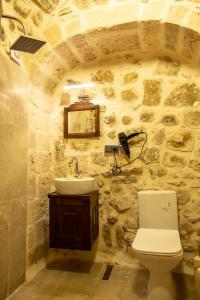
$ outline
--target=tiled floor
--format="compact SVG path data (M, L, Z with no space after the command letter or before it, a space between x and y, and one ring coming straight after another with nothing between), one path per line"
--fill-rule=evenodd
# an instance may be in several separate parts
M10 300L107 300L141 300L146 299L148 274L145 270L134 270L126 267L114 266L110 276L109 280L102 280L102 274L105 268L105 266L101 264L95 264L91 265L87 264L74 264L54 264L43 270L30 282L25 283L20 289L8 298ZM181 276L176 275L175 278L180 294L180 300L196 300L194 294L194 283L193 278L190 277L186 279Z

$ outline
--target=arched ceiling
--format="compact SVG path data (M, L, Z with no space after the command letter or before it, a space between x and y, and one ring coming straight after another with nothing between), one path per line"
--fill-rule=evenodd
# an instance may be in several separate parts
M170 23L157 20L152 21L136 21L113 26L109 28L101 28L75 35L57 45L42 61L34 73L32 78L34 82L42 84L51 94L57 85L64 77L67 72L77 67L86 67L108 62L109 64L120 61L133 61L139 59L147 59L155 57L169 57L178 61L187 63L196 67L200 67L200 58L199 54L200 44L200 36L198 32L180 25Z
M57 86L62 80L67 72L76 67L87 66L108 62L154 57L167 56L177 60L189 63L196 67L200 67L200 55L199 51L200 47L200 1L194 0L187 1L143 0L67 0L32 0L31 4L38 9L30 11L31 5L28 8L24 0L7 0L3 8L7 14L10 11L18 14L28 28L32 28L32 34L48 41L47 45L36 54L34 56L24 55L24 60L25 66L34 84L41 86L49 93L52 94Z

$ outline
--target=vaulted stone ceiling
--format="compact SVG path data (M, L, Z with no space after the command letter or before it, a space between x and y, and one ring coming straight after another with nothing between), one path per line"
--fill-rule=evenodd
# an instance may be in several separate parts
M57 85L69 70L81 66L87 66L97 64L108 61L134 60L139 58L168 56L179 60L184 61L199 67L200 63L199 48L200 50L200 1L196 1L135 0L135 1L123 0L31 0L29 6L25 0L7 0L3 5L4 14L11 14L19 17L24 23L28 30L28 34L48 41L47 45L42 48L37 54L33 55L27 54L23 56L25 68L35 84L42 85L47 92L52 93ZM9 28L14 32L17 28L10 22Z

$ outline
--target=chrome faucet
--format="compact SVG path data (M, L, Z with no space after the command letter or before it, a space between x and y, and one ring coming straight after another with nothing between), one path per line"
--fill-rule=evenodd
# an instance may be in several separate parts
M74 177L80 178L82 174L83 173L79 170L78 163L78 159L75 157L73 157L69 163L69 167L71 167L73 162L75 162L75 173Z

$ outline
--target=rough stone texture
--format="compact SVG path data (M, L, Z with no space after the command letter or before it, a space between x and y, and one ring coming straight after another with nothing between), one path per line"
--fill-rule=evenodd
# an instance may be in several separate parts
M101 193L102 206L101 210L103 221L113 208L108 204L112 194L109 190L113 183L109 165L113 163L112 157L106 158L100 152L109 138L118 144L117 135L125 126L120 121L123 115L130 115L133 120L130 133L142 126L141 122L151 122L151 126L145 125L148 137L144 158L140 160L141 166L137 167L135 162L130 168L124 167L123 172L126 188L118 191L118 198L125 195L124 202L128 201L130 195L136 196L137 190L145 187L164 188L168 185L177 190L179 199L180 226L182 227L183 212L186 205L189 213L185 213L188 226L185 234L182 239L186 251L196 250L199 216L194 212L198 210L199 164L199 112L198 108L200 100L199 85L199 73L188 64L199 66L199 1L177 1L167 2L143 0L133 4L129 1L85 0L87 1L76 0L66 3L56 0L40 0L30 1L30 6L23 0L6 0L4 4L5 13L11 14L15 12L25 24L28 32L41 39L48 39L49 43L33 56L21 54L20 68L25 70L32 80L36 75L37 98L30 97L29 167L28 200L28 219L36 236L35 245L27 253L28 265L35 263L46 255L47 243L47 236L40 242L40 229L37 225L38 219L47 217L46 194L50 191L52 179L58 174L64 176L66 168L66 158L73 156L79 157L80 153L85 157L83 166L86 174L95 174ZM13 91L8 93L9 109L0 108L0 128L1 168L0 181L1 199L0 212L5 211L4 204L7 203L10 210L14 195L21 200L26 194L26 174L27 166L25 161L27 146L27 124L23 116L28 114L22 107L17 111L21 102L21 97L14 87L20 87L17 82L22 72L14 80L6 76L17 72L13 63L11 69L4 68L2 63L1 68L2 75L1 82L2 93L0 102L4 104L7 100L2 96L8 92L4 87L4 79L9 81L8 91L13 86ZM79 92L70 92L70 98L57 99L62 93L59 86L66 71L72 72L74 81L88 82L91 77L97 84L93 93L96 104L101 102L101 136L84 142L67 140L65 149L55 149L55 144L52 140L59 140L63 145L62 118L57 111L56 103L67 105L77 97ZM0 291L3 295L7 289L6 278L12 278L11 289L15 288L21 282L24 275L24 251L17 259L13 250L11 261L14 270L18 269L16 278L7 275L7 254L10 250L6 242L1 252L2 259L0 275L2 285ZM1 43L3 52L9 52L11 40L21 31L21 26L8 21L8 29L5 25L4 42ZM122 246L124 253L118 249L124 263L128 258L127 251L130 251L131 232L127 232ZM135 214L129 217L133 222L138 214L137 207L132 204L128 210L119 213L119 221L124 229L125 219L133 207ZM140 136L130 141L132 157L138 155L142 141ZM13 244L19 249L15 234L20 236L19 241L24 245L24 232L21 226L15 229L13 223ZM117 113L112 132L109 127L112 123L103 123L104 111ZM189 128L194 139L194 149L192 138L187 140L187 135L182 138L176 135L175 129L181 130ZM141 112L145 109L143 105L156 106L152 116ZM165 56L172 52L172 57L188 60L187 66ZM115 243L113 239L110 257L105 260L114 260ZM168 116L180 116L179 121L166 117L160 122L164 112ZM143 59L143 53L146 60L146 53L151 58L159 55L159 59L149 60L147 64ZM85 64L81 75L78 69L71 71L80 64ZM187 191L178 191L184 187L192 192L191 197L187 196ZM88 70L88 63L99 64L98 68L94 67ZM119 163L126 163L123 155L119 155ZM2 226L1 238L5 238L5 225ZM11 226L9 216L5 213L7 222L6 226ZM181 106L190 106L190 111L181 110ZM128 91L123 102L121 92ZM25 86L22 93L29 99ZM150 167L143 163L158 162ZM30 114L36 111L34 123ZM166 144L172 151L166 154ZM16 189L7 190L11 183ZM171 134L173 139L164 144ZM41 86L46 95L39 93ZM110 226L113 234L115 224ZM172 107L163 107L163 102ZM47 122L51 111L51 122ZM159 147L153 150L152 144ZM46 220L41 226L46 227ZM185 176L190 172L191 177ZM57 112L59 116L55 121ZM102 91L105 97L101 97ZM35 105L31 105L32 100Z
M137 175L141 175L143 172L143 167L133 167L131 171L133 174Z
M37 221L35 224L31 225L28 227L27 238L28 238L27 242L27 246L29 255L33 256L34 253L37 254L38 245L45 244L47 240L47 231L48 227L47 226L48 224L46 219L44 218L41 219L37 220ZM35 261L39 260L36 257ZM29 261L28 262L29 264Z
M108 0L95 0L97 1L91 0L83 0L85 1L79 0L74 0L74 4L80 9L82 10L87 9L97 4L102 5L104 5L108 3Z
M74 150L85 151L87 150L89 146L89 142L88 141L80 140L75 140L77 141L73 141L71 144L71 146Z
M138 78L138 74L135 72L131 72L124 75L124 83L129 83L134 81Z
M116 239L118 247L123 248L124 246L124 231L121 225L117 225L116 230Z
M134 231L136 232L125 232L124 236L124 240L129 247L131 247L131 246L136 235L137 230Z
M112 225L116 223L119 219L118 215L116 213L112 213L108 215L107 218L108 223Z
M111 114L105 116L104 119L104 123L105 123L111 126L114 125L115 121L116 123L116 117L115 113L111 113Z
M200 101L200 90L196 84L194 83L190 84L186 83L174 89L170 94L165 101L166 106L167 105L176 106L191 106L195 103L197 102L198 104Z
M184 121L185 125L191 128L200 128L200 111L198 110L194 110L196 111L191 111L186 113L184 117Z
M187 163L185 158L183 156L179 156L173 153L170 153L168 152L164 154L164 156L163 161L164 165L172 167L184 167L186 164Z
M159 168L157 171L157 176L160 177L165 177L163 176L167 175L167 170L164 168Z
M112 131L111 131L107 134L109 138L114 139L115 139L115 138L117 135L116 131L114 130Z
M106 245L106 246L111 247L112 247L111 231L109 225L107 224L103 224L102 233L103 238Z
M128 116L123 116L122 119L122 123L125 125L129 125L132 121L132 117L127 115Z
M121 96L122 100L126 101L130 101L138 99L137 98L137 97L136 93L134 89L126 89L128 90L124 90L121 92Z
M152 122L154 118L154 113L151 111L142 111L140 115L140 120L144 122Z
M146 148L144 156L145 162L146 164L151 163L158 163L160 160L160 150L158 148L154 147L150 148Z
M29 250L28 259L28 261L29 265L27 266L31 266L35 264L42 259L47 256L48 252L49 244L48 246L48 241L45 242L40 244L39 243L35 249L33 249Z
M200 160L194 159L195 160L190 160L189 163L189 167L190 167L194 170L198 172L200 172Z
M43 17L40 11L39 11L33 15L32 18L33 23L37 26L39 26L41 23L43 19Z
M117 198L115 198L109 201L110 205L111 205L119 212L123 212L131 208L132 204L132 200L130 199L126 199L128 198L124 197L119 199Z
M165 140L166 136L165 131L164 129L159 129L161 130L157 131L155 135L153 136L152 141L155 145L159 145L163 144L163 143Z
M171 66L167 67L167 59L162 66L162 74L155 73L155 66L159 66L160 60L145 62L136 60L132 57L130 63L113 66L102 64L101 69L96 67L80 70L70 71L70 80L77 82L87 82L92 75L96 82L100 81L91 92L88 88L88 93L93 93L93 100L101 105L100 120L100 137L83 140L70 140L62 141L62 117L58 113L58 120L54 115L51 127L55 124L58 128L54 135L59 143L56 149L54 143L55 157L52 152L50 163L55 163L55 174L65 175L66 160L75 155L79 160L81 169L86 175L95 176L96 186L100 191L99 202L100 234L97 254L108 260L115 260L116 255L120 255L125 263L131 248L131 244L138 226L138 214L137 191L146 188L164 189L168 188L176 190L178 194L179 218L179 223L181 230L181 240L186 250L196 249L187 245L198 239L198 215L197 211L199 179L199 172L198 163L199 157L198 144L199 138L198 127L193 128L187 125L185 116L189 112L198 111L198 103L195 103L195 108L184 109L179 105L165 108L164 103L169 93L182 85L188 77L193 84L193 72L191 68L168 61ZM124 131L127 135L140 130L147 132L148 138L141 159L128 166L122 168L121 176L113 178L110 166L114 161L113 156L104 156L102 150L105 144L118 144L117 133ZM29 219L32 225L38 217L46 218L47 212L43 202L45 198L43 192L47 193L52 179L47 168L47 174L43 174L39 187L39 173L32 174L32 185L33 195L38 195L39 188L40 205L37 214L34 204L31 208ZM145 91L144 83L147 78L151 82L158 82L159 89L150 90L150 99L151 94L159 99L157 107L145 107L142 101ZM139 155L144 138L144 134L132 138L129 142L131 153L133 159ZM42 254L42 245L46 246L45 243L39 243L29 251L29 258L31 262L36 261ZM137 96L136 100L124 101L121 97L121 91L134 90ZM124 83L124 75L130 73L134 64L134 70L138 75L137 80ZM128 126L122 123L123 116L128 116L132 118L132 122ZM128 163L121 152L117 158L119 164ZM77 98L79 91L73 91L69 93L72 101ZM34 152L34 170L36 170L36 159L38 152ZM108 75L103 74L103 70L110 70ZM107 88L111 98L104 93ZM110 88L114 89L115 95L111 97L113 92ZM48 151L46 149L44 161ZM8 126L7 133L11 132ZM59 146L65 143L65 147ZM162 88L160 78L162 78Z
M70 38L70 45L72 45L72 47L76 48L76 50L80 53L83 58L84 62L89 62L93 61L97 59L97 55L94 49L88 42L84 35L78 34L80 35L73 36L75 37Z
M198 213L191 212L193 211L191 210L185 210L184 212L184 216L188 218L192 224L195 224L200 222L200 217Z
M114 88L110 86L106 86L103 90L104 91L104 95L109 99L116 97L115 96L115 92Z
M143 104L149 106L154 106L159 104L160 103L161 93L161 82L157 80L144 80L144 95Z
M44 0L46 1L40 0L35 0L34 2L41 8L45 11L45 12L50 13L56 8L56 4L58 4L58 0L53 1L51 0Z
M31 7L26 5L26 2L23 0L14 0L14 8L16 11L17 12L23 17L27 17L30 13L31 11Z
M145 50L149 50L158 49L160 46L160 31L161 29L157 20L151 20L151 19L146 22L143 21L141 25L142 27L142 45ZM153 35L153 40L152 38Z
M176 51L176 47L180 30L180 27L178 25L169 23L166 23L165 26L165 34L166 48L173 51Z
M30 167L30 171L32 171L38 173L45 172L49 171L51 159L51 154L49 153L35 153L37 154L32 154L29 159L30 163L29 165Z
M110 55L114 55L124 51L132 51L139 50L140 48L140 42L138 33L133 30L134 31L127 31L125 34L123 29L121 32L117 33L118 32L113 32L112 37L112 39L109 33L108 35L109 32L104 34L103 38L101 38L101 34L98 38L96 42L96 46L105 58L108 57L108 60ZM112 29L111 32L112 34Z
M185 58L190 59L195 56L198 52L198 48L200 43L200 40L199 33L196 32L188 28L184 28L183 33L183 38L185 43L184 43L182 51L182 54Z
M174 62L174 61L167 57L162 59L158 62L158 63L154 72L154 74L163 75L172 76L176 76L178 73L180 69L180 64L178 62Z
M94 164L101 166L106 166L108 162L108 159L102 154L104 153L92 153L93 161Z
M162 117L161 121L164 125L169 126L173 126L178 124L176 117L177 116L171 115L166 115Z
M194 139L191 133L192 132L186 131L175 131L167 140L167 148L178 151L191 152L193 149L194 143Z
M190 201L191 197L191 191L187 190L178 190L177 192L177 196L178 204L180 205L184 205Z
M95 73L97 74L92 74L91 78L93 82L94 81L98 83L112 83L114 80L114 74L109 70L99 70Z
M184 242L188 240L193 232L194 232L194 230L192 226L192 223L186 218L181 216L180 219L180 226L179 224L180 233L184 240Z
M186 252L196 252L198 247L197 242L193 241L195 242L188 241L188 242L183 243L183 250Z

